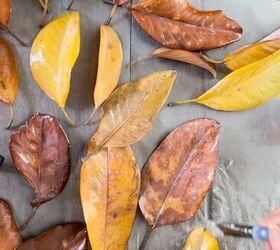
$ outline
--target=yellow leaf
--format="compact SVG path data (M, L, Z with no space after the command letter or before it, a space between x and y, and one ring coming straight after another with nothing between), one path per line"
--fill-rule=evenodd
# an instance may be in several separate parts
M156 72L134 82L128 83L121 86L116 90L112 94L102 107L100 113L101 121L98 131L94 134L93 138L95 141L98 149L104 146L107 147L121 147L134 144L142 138L151 128L158 112L166 100L173 85L176 75L176 71L164 71L160 72Z
M30 60L32 74L35 80L42 90L64 111L65 103L66 103L70 88L70 82L71 72L74 65L79 54L80 46L80 18L78 12L70 12L58 17L51 22L42 29L34 40L31 51Z
M140 176L133 153L128 146L123 148L114 148L102 149L93 154L81 167L80 191L83 210L91 246L93 250L118 250L125 249L131 232L136 212L138 201L140 182Z
M100 28L100 41L99 56L97 77L95 85L94 96L95 107L92 113L89 118L86 122L86 125L90 121L94 113L98 108L109 96L113 91L117 85L120 77L123 59L123 55L121 43L119 38L116 32L110 27L103 24Z
M192 231L188 238L186 242L186 244L183 250L218 250L220 249L219 246L217 239L213 236L211 232L205 229L206 228L199 227Z
M240 111L250 109L266 103L280 94L280 75L279 71L280 63L280 51L274 52L274 54L256 62L248 65L237 70L228 75L208 91L196 99L192 100L174 102L169 104L169 106L177 105L196 102L197 103L203 104L217 110L228 111Z

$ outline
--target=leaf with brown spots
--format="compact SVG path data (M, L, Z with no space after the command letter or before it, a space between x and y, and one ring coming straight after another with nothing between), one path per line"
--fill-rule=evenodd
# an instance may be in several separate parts
M6 201L2 199L0 199L0 250L13 250L18 246L19 246L21 242L21 238L19 233L10 207Z
M36 195L35 199L30 203L33 207L37 208L44 203L54 198L62 192L67 182L70 172L71 161L70 158L70 146L66 135L60 125L55 118L48 115L37 113L30 118L26 123L26 124L20 127L12 134L9 146L11 157L17 169L28 181L34 190Z
M216 78L217 75L216 68L215 64L208 62L202 57L200 53L192 52L184 50L178 50L166 48L160 48L152 53L153 56L175 60L187 63L192 64L205 69L208 71Z
M52 228L33 238L27 240L22 243L16 250L39 250L37 249L44 250L87 250L87 234L86 229L84 224L80 223L68 223L70 224L60 225Z
M165 47L176 49L183 49L191 51L195 51L211 49L221 47L241 39L242 29L239 24L225 16L222 11L218 10L210 11L201 11L191 6L188 0L143 0L138 3L131 6L130 10L135 19L147 34L148 34Z
M93 145L89 144L89 153L93 154L82 166L81 170L80 189L81 199L84 215L91 244L92 250L122 250L126 249L127 242L131 233L137 207L140 183L140 176L132 150L128 147L120 148L112 148L102 149L94 153L93 152Z
M183 222L192 218L199 208L204 198L211 186L213 182L218 161L218 133L221 125L216 121L211 119L198 119L186 123L177 128L170 134L165 139L149 159L142 171L141 187L139 204L142 212L146 220L152 229L158 227Z

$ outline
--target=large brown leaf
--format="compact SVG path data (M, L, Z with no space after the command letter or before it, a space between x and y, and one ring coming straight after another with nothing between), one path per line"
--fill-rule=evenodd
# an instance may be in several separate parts
M11 0L0 0L0 24L7 26L9 24L11 12Z
M42 204L56 197L64 188L69 176L71 163L70 158L70 146L66 135L60 125L55 118L48 115L37 113L30 118L24 125L19 128L12 134L9 147L12 159L16 167L21 174L26 177L36 193L36 197L31 204L34 207L38 207Z
M60 225L52 228L33 238L27 240L22 243L17 249L18 250L74 250L87 250L87 235L85 225L81 223L68 223L70 224Z
M14 250L21 242L21 238L18 231L15 221L10 207L6 201L2 199L0 199L0 250Z
M139 3L131 6L131 13L142 28L148 34L163 45L169 48L180 49L184 49L192 51L211 49L221 47L238 40L241 38L242 29L239 24L225 16L222 11L218 10L210 11L201 11L196 9L189 4L188 0L144 0Z
M214 179L218 159L217 142L220 125L217 121L210 119L197 119L184 124L179 127L166 137L166 138L152 155L142 170L142 178L139 204L142 212L149 225L153 228L176 223L183 222L192 218L199 208L204 198L211 186Z

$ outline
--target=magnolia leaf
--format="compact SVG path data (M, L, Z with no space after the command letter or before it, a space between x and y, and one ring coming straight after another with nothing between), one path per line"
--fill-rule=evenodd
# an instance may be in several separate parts
M72 126L74 122L70 119L65 111L65 104L67 100L70 88L70 82L71 72L74 65L79 54L80 44L80 18L78 12L70 12L58 17L43 28L39 33L35 39L32 46L30 58L31 71L35 80L40 87L63 111Z
M14 115L13 108L13 104L17 95L19 87L19 79L17 66L16 59L14 53L12 49L9 45L4 39L0 37L0 101L8 105L9 105L10 109L11 116L7 126L6 128L10 128L11 125L13 120Z
M213 182L218 161L218 133L221 125L216 121L211 119L198 119L186 123L182 125L169 134L149 159L142 171L141 187L139 205L142 212L146 220L152 229L162 226L183 222L192 218L199 208L202 202Z
M70 158L70 146L66 135L60 125L54 117L37 113L30 118L25 124L19 128L12 134L9 147L12 159L17 169L28 181L34 190L36 195L35 199L31 203L32 207L38 208L42 204L54 198L62 192L67 182L70 172L71 161Z
M240 111L250 109L259 106L268 102L280 94L280 76L279 72L280 60L280 51L277 51L272 55L234 71L223 79L208 91L196 99L190 100L173 102L168 105L171 106L189 103L197 103L202 104L217 110L226 111Z
M93 250L102 249L118 250L125 249L131 232L137 208L140 183L140 177L134 156L130 147L116 148L112 148L102 149L94 153L91 150L94 148L88 147L93 155L82 165L81 172L80 186L81 200L90 241Z
M241 38L242 28L234 21L226 17L223 12L218 10L214 11L200 11L191 6L188 0L183 0L179 1L173 0L143 0L138 3L131 6L130 10L133 16L144 31L165 47L176 49L183 49L191 51L197 51L218 48L238 40Z
M197 53L184 50L178 50L166 48L160 48L152 53L153 56L175 60L187 63L192 64L205 69L208 71L216 78L217 75L216 68L215 64L207 62L201 55L200 53Z
M17 249L18 250L74 250L87 250L87 233L84 224L80 223L70 223L68 224L56 226L52 228L33 238L27 240L22 243Z
M15 220L13 216L12 211L10 207L6 201L2 199L0 199L0 250L12 250L16 249L16 247L20 245L21 242L21 238L17 228Z
M118 83L120 77L123 59L123 55L121 43L119 38L117 34L111 27L104 25L100 26L100 46L99 53L98 70L97 77L95 85L94 95L95 107L91 115L87 121L86 124L90 121L94 113L102 103L106 100L116 87Z
M188 237L184 248L182 249L185 250L218 250L220 249L219 246L217 239L215 238L211 232L204 228L200 227L192 231Z
M173 85L176 75L176 71L163 71L151 74L134 82L131 82L123 85L116 89L102 107L100 114L101 120L98 131L94 135L92 139L96 142L96 151L102 147L121 147L131 145L139 141L151 128L158 112L165 102Z

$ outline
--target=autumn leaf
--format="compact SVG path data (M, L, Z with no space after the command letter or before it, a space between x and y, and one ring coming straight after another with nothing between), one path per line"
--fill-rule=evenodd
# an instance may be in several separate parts
M140 177L132 150L128 147L120 148L112 148L102 149L94 153L91 146L89 152L94 154L83 164L81 170L80 189L81 199L84 215L91 244L93 250L104 249L117 250L126 249L127 242L131 233L133 223L137 208L140 182Z
M70 88L70 82L71 72L74 65L79 54L80 44L80 18L78 12L69 12L56 18L41 30L35 39L32 46L30 58L31 71L35 80L42 90L61 108L70 124L74 125L72 120L65 111L65 104L67 100Z
M2 165L4 161L4 158L1 154L0 156L0 167Z
M178 50L166 48L162 48L158 49L152 53L153 56L175 60L187 63L192 64L205 69L208 71L216 78L217 75L216 70L215 64L207 62L201 55L200 53L192 52L184 50Z
M218 10L214 11L200 11L191 6L188 0L183 0L179 1L173 0L143 0L138 3L131 6L130 10L132 15L144 31L165 47L176 49L182 49L192 51L197 51L218 48L238 40L241 38L242 28L234 21L226 17L223 12Z
M204 198L211 186L213 182L218 161L218 146L217 142L220 125L217 121L210 119L198 119L186 123L182 125L169 134L149 159L142 171L141 187L139 205L142 212L146 220L152 229L162 226L183 222L192 218L199 208Z
M173 85L176 75L176 71L164 71L151 74L134 82L125 84L116 89L102 107L100 113L101 120L98 131L94 135L92 139L95 141L97 150L103 147L121 147L131 145L140 140L151 128L158 112L165 102Z
M0 101L8 105L9 105L11 114L10 116L10 120L7 125L6 128L10 128L11 125L14 117L13 106L19 87L19 79L17 65L15 56L13 51L9 44L2 38L0 36Z
M0 242L1 242L0 246L0 250L12 250L16 249L16 247L20 245L21 241L21 238L19 233L17 227L12 211L10 207L6 201L2 199L0 199Z
M103 24L100 28L100 46L99 53L98 70L94 93L95 108L89 118L86 122L86 124L89 123L92 118L94 113L105 100L106 100L116 87L118 83L120 77L123 59L123 53L121 43L119 38L117 34L114 29Z
M70 146L66 135L60 125L54 117L37 113L30 118L26 123L26 124L20 127L12 134L9 146L11 157L17 169L28 181L34 190L36 195L31 205L36 208L60 194L66 185L70 172L71 161L70 158Z
M23 242L16 250L58 250L87 250L87 234L85 229L85 225L81 223L68 223L70 224L61 225L51 228L39 235L33 238L31 238Z
M235 71L228 75L208 91L196 99L190 100L173 102L168 105L171 106L189 103L197 103L202 104L217 110L226 111L240 111L250 109L259 106L268 102L280 94L280 76L279 72L280 58L280 51L274 52L274 54L256 62L243 67Z

